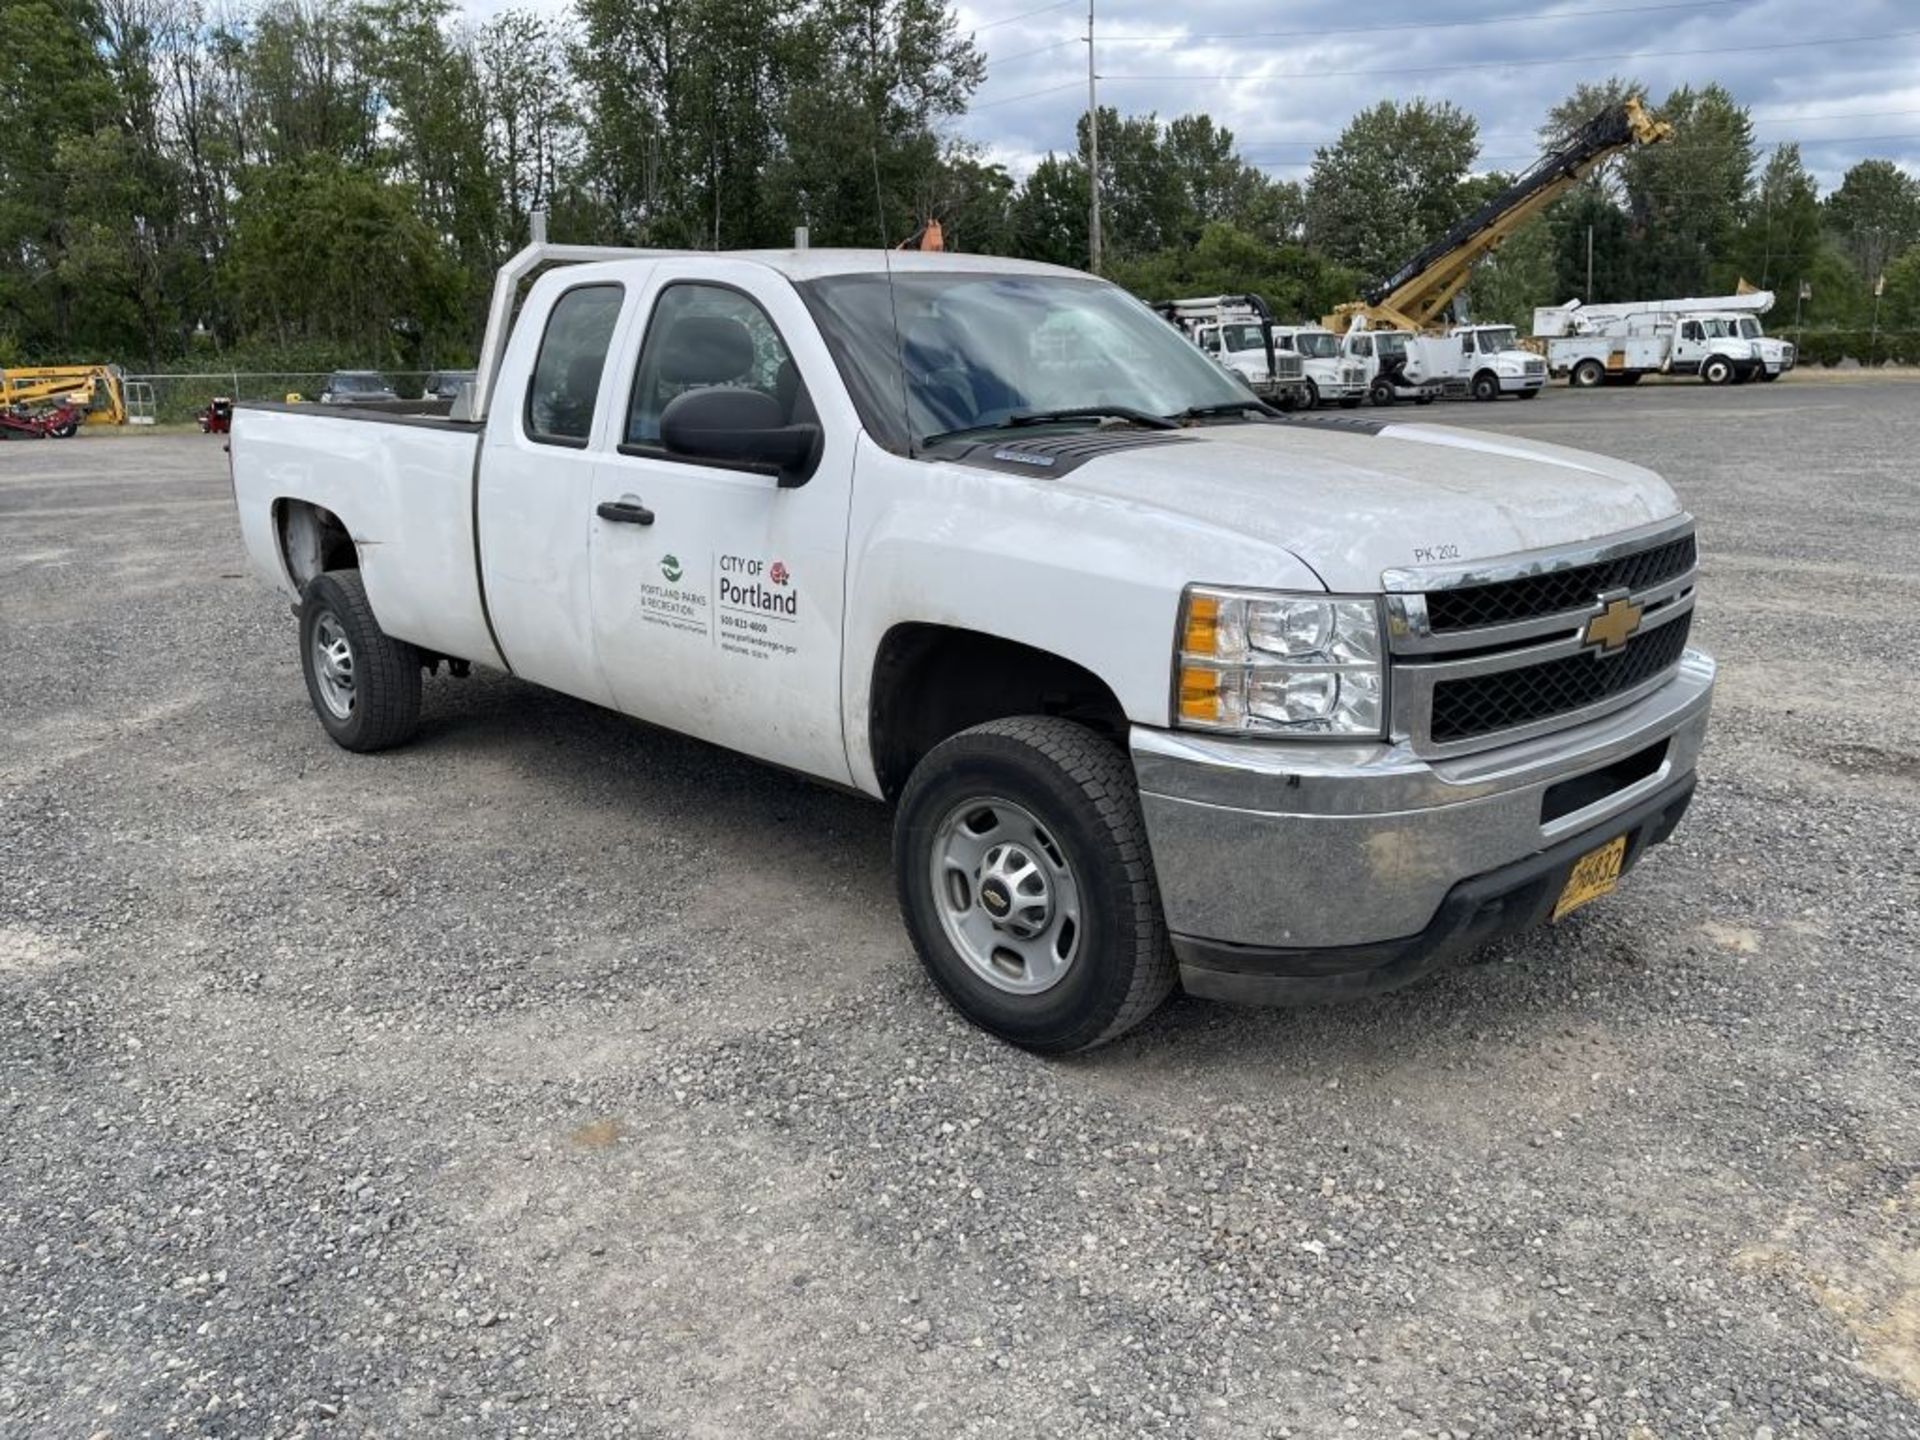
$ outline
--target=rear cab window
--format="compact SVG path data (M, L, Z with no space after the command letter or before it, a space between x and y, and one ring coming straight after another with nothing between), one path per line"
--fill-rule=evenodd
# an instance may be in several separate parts
M527 438L537 442L584 449L590 436L602 374L624 297L624 287L614 282L571 287L558 298L549 314L527 390L523 420Z

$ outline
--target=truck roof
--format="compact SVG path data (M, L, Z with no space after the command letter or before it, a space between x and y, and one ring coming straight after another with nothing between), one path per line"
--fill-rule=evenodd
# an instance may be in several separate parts
M986 273L1046 275L1086 279L1085 272L1045 263L977 254L869 249L812 248L808 249L717 251L634 250L630 259L610 258L568 266L569 272L616 272L632 262L697 256L717 261L745 262L762 266L797 282L845 274Z

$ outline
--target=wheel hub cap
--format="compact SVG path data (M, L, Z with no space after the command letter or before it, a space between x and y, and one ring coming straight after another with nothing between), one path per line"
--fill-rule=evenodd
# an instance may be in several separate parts
M355 703L354 654L341 624L332 612L326 611L316 617L312 641L312 665L323 703L337 719L345 720L351 717Z
M995 988L1015 994L1036 994L1057 984L1076 958L1082 937L1078 884L1058 842L1029 811L1002 798L985 798L957 805L936 827L930 860L934 895L945 935L972 971Z

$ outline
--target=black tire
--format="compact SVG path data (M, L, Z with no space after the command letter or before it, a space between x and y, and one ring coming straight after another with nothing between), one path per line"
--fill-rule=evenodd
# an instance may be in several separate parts
M933 983L967 1019L997 1037L1040 1054L1065 1054L1107 1043L1147 1018L1174 988L1175 973L1131 763L1120 747L1083 726L1057 717L1027 716L989 722L962 732L929 751L910 777L895 815L893 853L900 907L917 952ZM1043 826L1079 893L1077 948L1057 981L1036 993L1016 994L987 981L955 944L942 921L943 911L971 908L938 891L932 872L944 822L971 801L994 798L1024 809ZM982 886L974 903L987 909L987 886Z
M1282 390L1275 404L1284 413L1291 413L1303 407L1300 389L1289 386Z
M338 745L350 751L368 753L397 746L410 738L418 726L422 693L422 655L413 645L387 636L376 622L358 570L328 571L314 578L304 590L299 631L301 664L311 702L324 730ZM322 675L314 636L330 618L350 652L350 678L347 714L338 713Z
M1578 362L1569 374L1569 385L1574 388L1597 388L1608 378L1605 368L1598 360L1589 358Z
M1490 402L1498 399L1501 393L1498 377L1491 371L1481 371L1473 377L1471 388L1472 399L1481 402Z
M1765 383L1771 383L1778 380L1782 372L1762 369L1756 373L1756 378Z
M1390 381L1383 378L1374 380L1368 391L1368 402L1375 407L1391 406L1396 398L1393 386Z
M1717 386L1730 383L1734 376L1732 364L1722 356L1715 355L1710 357L1701 365L1700 376L1704 383Z
M1319 408L1322 403L1321 397L1316 382L1309 378L1305 381L1303 409L1310 411Z

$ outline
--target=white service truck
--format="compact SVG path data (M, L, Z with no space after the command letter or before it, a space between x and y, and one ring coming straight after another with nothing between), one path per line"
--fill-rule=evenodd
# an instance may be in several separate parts
M1201 351L1245 380L1260 396L1286 411L1313 405L1303 358L1279 345L1270 310L1257 294L1198 297L1156 303L1151 307L1181 330Z
M1633 384L1646 374L1698 375L1707 384L1741 383L1767 372L1760 341L1742 331L1742 315L1673 308L1690 302L1649 302L1641 308L1623 306L1586 307L1577 302L1534 310L1534 338L1545 346L1548 370L1578 388L1592 388L1605 384Z
M1368 403L1384 407L1406 399L1420 405L1431 404L1443 395L1447 381L1455 376L1458 359L1457 349L1442 338L1399 329L1369 329L1357 323L1342 340L1342 355L1365 370Z
M1311 408L1331 403L1346 408L1357 408L1368 395L1369 367L1358 358L1345 353L1339 336L1319 325L1275 325L1272 330L1274 344L1280 350L1296 354L1301 358L1307 387L1306 407Z
M1682 819L1707 726L1715 665L1688 644L1697 580L1694 526L1666 483L1645 468L1548 444L1354 416L1278 416L1137 301L1102 280L1034 263L914 252L671 253L533 246L500 274L474 386L445 419L347 407L237 405L229 453L240 528L253 569L295 607L298 659L319 725L339 746L366 753L401 744L421 725L424 673L486 666L892 804L898 903L927 974L963 1013L999 1037L1050 1054L1097 1045L1144 1019L1177 983L1204 997L1299 1003L1397 986L1498 935L1556 920L1606 892Z
M1576 300L1557 307L1544 307L1535 311L1536 334L1606 333L1609 327L1638 321L1645 329L1654 317L1696 316L1728 322L1738 336L1755 343L1761 366L1751 377L1771 381L1794 368L1797 358L1797 347L1791 342L1766 335L1759 317L1771 311L1776 299L1773 291L1748 289L1730 295L1588 305Z
M1523 400L1534 398L1547 382L1546 360L1540 355L1520 348L1513 325L1455 325L1446 334L1460 346L1460 357L1453 377L1446 382L1448 395L1468 396L1477 401L1492 401L1509 394Z

